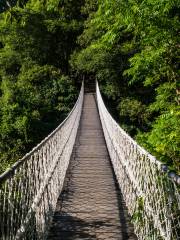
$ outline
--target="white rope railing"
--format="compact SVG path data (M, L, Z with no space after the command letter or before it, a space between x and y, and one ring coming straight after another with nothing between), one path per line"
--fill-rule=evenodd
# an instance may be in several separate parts
M8 170L0 176L0 240L5 240L24 239L22 240L46 239L49 224L51 221L58 197L61 191L74 144L80 119L82 109L84 93L84 84L82 84L81 92L80 92L79 97L72 111L59 127L29 153L15 164Z
M100 93L98 84L97 82L96 89L97 103L105 137L108 149L115 173L121 190L129 212L131 216L138 239L145 240L176 240L180 239L180 176L176 175L175 173L169 172L167 167L157 160L151 155L137 144L115 121L108 112L105 106Z

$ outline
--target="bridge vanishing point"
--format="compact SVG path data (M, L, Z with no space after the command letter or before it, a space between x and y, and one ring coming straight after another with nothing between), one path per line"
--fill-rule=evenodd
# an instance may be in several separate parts
M99 88L96 82L96 92L84 92L84 82L82 84L80 95L74 107L66 119L46 138L42 142L4 173L0 177L0 240L7 240L81 240L93 239L116 240L176 240L180 239L180 177L174 173L137 144L113 119L105 107Z

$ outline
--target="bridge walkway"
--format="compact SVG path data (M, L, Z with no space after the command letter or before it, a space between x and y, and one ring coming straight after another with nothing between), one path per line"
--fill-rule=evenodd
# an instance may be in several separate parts
M97 108L95 100L95 95L91 93L86 93L85 96L83 110L80 125L69 168L64 185L64 189L59 198L51 227L49 233L48 240L85 240L89 239L118 240L133 240L137 239L133 231L133 227L130 223L126 207L116 181L110 161Z

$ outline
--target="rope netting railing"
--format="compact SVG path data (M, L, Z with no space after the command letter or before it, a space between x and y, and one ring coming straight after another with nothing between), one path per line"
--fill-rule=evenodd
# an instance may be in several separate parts
M11 169L8 170L0 176L0 239L5 240L24 239L22 240L46 239L49 224L50 224L56 205L58 197L61 191L75 141L83 104L84 90L84 84L82 84L81 90L77 101L74 107L68 116L51 134L29 153L23 158L13 165Z
M96 86L97 103L105 137L108 149L115 173L125 201L135 229L138 239L151 240L176 240L180 239L180 177L174 173L170 172L167 167L157 160L151 155L137 144L115 121L111 116L106 108L102 99L98 84Z

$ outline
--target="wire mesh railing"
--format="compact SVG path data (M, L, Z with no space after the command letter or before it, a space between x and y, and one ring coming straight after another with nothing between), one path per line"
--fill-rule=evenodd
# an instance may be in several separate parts
M0 176L0 240L6 240L22 239L25 240L46 239L49 224L52 219L58 197L61 191L75 141L76 136L81 114L84 94L84 84L82 84L81 90L77 102L69 115L51 134L29 153L23 158L13 165L11 169L8 170Z
M160 162L137 144L115 121L111 116L106 108L102 99L98 84L97 82L96 89L96 95L99 112L108 149L115 173L125 201L135 229L138 239L145 240L176 240L180 239L180 177L174 173L170 172L167 167Z

